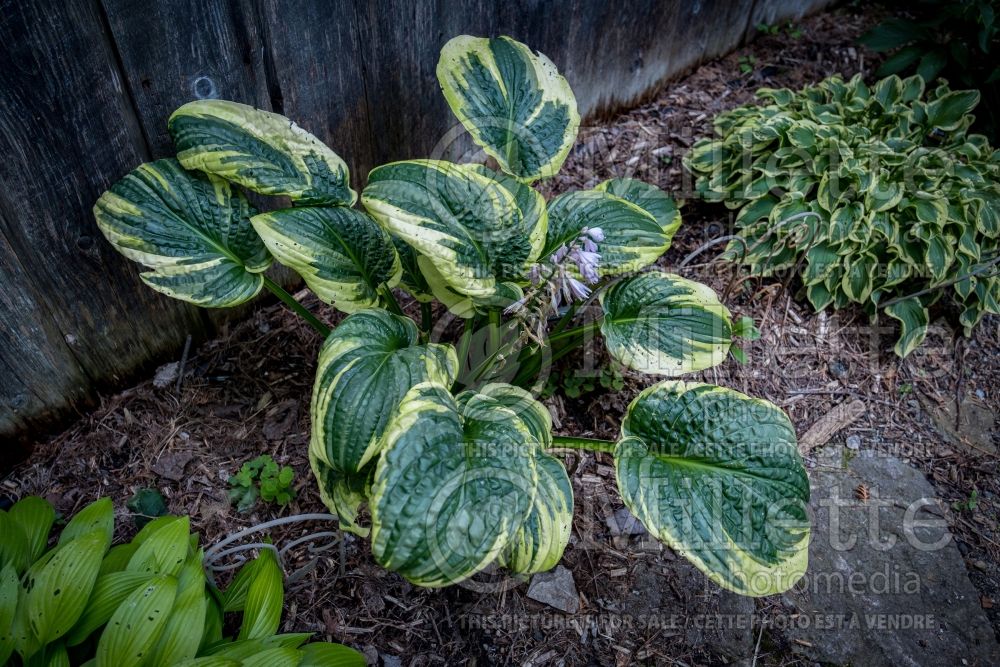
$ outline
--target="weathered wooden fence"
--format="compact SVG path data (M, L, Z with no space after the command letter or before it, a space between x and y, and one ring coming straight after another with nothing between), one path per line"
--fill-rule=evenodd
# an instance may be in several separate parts
M585 115L628 104L668 77L725 52L748 37L756 23L798 17L829 0L451 0L0 0L0 308L0 442L24 437L92 399L97 390L123 384L133 374L173 353L188 335L209 336L215 321L204 312L156 294L138 282L136 268L116 255L97 230L90 209L101 192L141 162L173 153L165 122L171 111L190 99L216 97L240 101L288 115L332 146L350 164L356 189L374 163L427 155L454 124L433 76L440 46L455 34L509 34L547 54L570 80Z

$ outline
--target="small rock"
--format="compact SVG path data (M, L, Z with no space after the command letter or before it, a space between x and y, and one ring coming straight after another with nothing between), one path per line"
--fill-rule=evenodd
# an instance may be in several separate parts
M400 657L394 655L382 653L381 656L384 667L402 667L402 662Z
M153 386L159 389L164 389L177 381L179 370L179 362L170 362L159 367L156 371L153 380Z
M555 569L551 571L534 575L531 581L527 594L529 598L565 612L573 614L579 610L579 599L576 587L571 572L561 565L557 565Z
M847 365L842 361L838 359L833 359L828 364L828 371L831 376L839 380L843 380L848 377L849 369Z
M615 511L613 515L607 518L606 522L612 535L617 536L625 535L629 536L640 535L645 535L647 532L641 522L625 508L621 508Z
M856 435L849 435L846 440L846 445L848 449L855 450L859 450L861 445L861 440L860 436Z
M985 393L982 389L976 389L975 392L976 396L980 399L984 399L986 398Z
M981 560L977 560L974 564L975 567L980 570L983 571L987 570L987 564L985 561Z

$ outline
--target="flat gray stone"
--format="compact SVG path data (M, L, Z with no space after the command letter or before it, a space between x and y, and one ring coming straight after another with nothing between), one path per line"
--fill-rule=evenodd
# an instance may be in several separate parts
M647 531L640 521L626 508L620 508L605 520L612 536L624 536L645 535Z
M527 596L532 599L573 615L579 610L579 599L572 573L566 568L558 564L554 569L548 572L535 574L532 578L528 589Z
M811 472L813 527L808 575L783 597L784 609L772 619L776 632L783 634L790 650L811 661L832 665L914 667L994 665L1000 663L1000 647L981 606L964 562L949 531L933 489L921 472L896 458L860 455L844 464L842 448L829 447L819 452L819 464Z

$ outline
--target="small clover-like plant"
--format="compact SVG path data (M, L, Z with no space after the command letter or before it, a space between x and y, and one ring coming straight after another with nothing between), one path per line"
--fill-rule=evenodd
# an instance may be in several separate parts
M230 501L237 506L237 510L243 512L249 511L259 498L267 502L273 502L282 506L287 505L296 495L293 487L294 471L290 466L279 466L270 455L262 455L243 464L237 473L229 478L228 483L230 487L229 494Z
M574 488L554 449L590 449L614 457L622 499L652 534L684 555L721 586L751 596L785 591L805 573L809 528L806 510L810 490L789 419L778 407L729 389L673 379L723 363L742 329L709 287L653 267L682 223L678 203L657 187L631 178L618 178L547 200L531 185L558 172L576 139L580 119L572 89L550 60L509 37L458 36L444 46L436 71L448 106L498 168L421 158L378 166L369 173L360 197L351 189L346 164L329 148L284 117L233 102L206 99L181 106L167 123L179 153L140 167L103 194L94 209L100 228L120 253L149 267L142 280L163 293L207 307L236 306L266 287L323 334L312 397L309 457L323 502L338 516L341 528L370 538L375 560L423 587L459 583L494 563L524 575L554 568L570 540ZM666 380L643 391L628 408L616 441L553 435L550 412L534 396L545 388L554 364L599 335L615 364ZM333 331L263 274L273 259L297 272L317 297L347 315ZM257 213L240 189L290 198L292 207ZM396 288L420 304L419 324L396 302ZM464 321L457 339L443 335L455 319ZM253 488L249 475L239 478L240 489ZM616 377L601 381L619 388Z

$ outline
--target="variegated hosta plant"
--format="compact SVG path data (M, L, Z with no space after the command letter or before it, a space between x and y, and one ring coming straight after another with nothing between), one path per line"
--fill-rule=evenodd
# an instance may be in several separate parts
M179 155L139 167L100 198L95 210L100 228L120 252L150 268L142 277L152 288L200 305L218 308L244 302L266 285L324 333L312 399L309 456L323 499L347 530L370 536L375 559L421 586L453 585L496 562L519 574L548 570L559 561L570 537L574 494L566 468L549 450L578 447L611 453L617 463L623 500L650 530L724 587L753 596L787 589L805 571L809 526L805 512L809 489L790 422L778 407L725 388L670 380L649 388L632 402L617 442L553 435L549 412L530 393L549 366L599 329L613 358L636 371L669 378L719 365L745 330L708 287L650 267L668 247L681 219L676 203L653 185L621 178L547 201L530 184L557 173L575 140L580 119L570 86L546 57L507 37L490 39L461 36L446 43L436 72L450 108L499 168L426 159L377 166L369 175L357 210L345 163L321 142L281 116L231 102L198 100L179 108L168 121ZM272 258L298 272L319 299L348 314L332 332L263 274ZM260 213L251 209L240 188L291 199L291 207ZM419 324L404 313L393 293L398 287L420 304ZM582 302L597 297L603 317L578 325Z
M697 178L696 188L707 199L737 210L736 225L748 248L732 247L732 257L742 258L758 276L800 269L806 296L817 311L860 303L873 318L881 310L901 322L901 334L894 351L903 358L924 340L929 322L928 308L937 301L952 302L967 336L986 313L1000 314L1000 280L995 269L1000 248L1000 152L990 147L986 137L968 132L979 97L978 91L951 91L946 84L927 90L920 75L902 79L893 74L870 87L858 76L846 82L836 76L800 91L760 89L761 106L745 106L720 114L715 121L715 136L698 141L684 161Z

